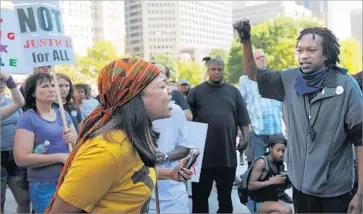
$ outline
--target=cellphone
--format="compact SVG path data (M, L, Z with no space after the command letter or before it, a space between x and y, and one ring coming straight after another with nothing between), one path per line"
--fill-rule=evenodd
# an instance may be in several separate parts
M199 155L200 154L198 150L194 151L196 152L193 152L185 163L183 167L184 168L190 169L195 163L197 159L197 158Z

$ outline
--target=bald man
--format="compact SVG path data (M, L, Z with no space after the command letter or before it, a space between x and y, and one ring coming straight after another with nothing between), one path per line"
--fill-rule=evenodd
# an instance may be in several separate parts
M238 128L241 130L242 137L244 141L248 142L248 124L250 123L247 110L241 94L235 86L229 84L224 81L225 65L222 59L218 58L214 58L207 61L208 75L208 80L194 87L188 95L187 100L191 108L193 115L193 120L197 122L207 123L208 127L203 160L199 183L192 183L193 207L192 213L209 213L209 206L208 199L212 189L213 181L215 181L218 193L218 202L219 208L217 213L233 213L233 207L231 195L237 165L236 146L236 140Z

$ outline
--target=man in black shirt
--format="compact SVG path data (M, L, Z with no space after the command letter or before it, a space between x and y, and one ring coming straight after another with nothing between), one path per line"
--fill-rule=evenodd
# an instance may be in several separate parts
M209 213L209 207L208 200L214 180L215 181L218 192L219 208L218 213L233 213L233 207L231 197L232 186L234 181L237 163L236 150L236 140L238 128L242 129L243 140L248 142L248 130L249 118L245 103L238 89L231 85L224 82L224 62L219 58L214 58L207 63L208 69L209 80L193 88L188 95L187 99L192 111L194 121L208 124L208 129L203 160L201 173L199 183L192 183L193 205L193 213Z

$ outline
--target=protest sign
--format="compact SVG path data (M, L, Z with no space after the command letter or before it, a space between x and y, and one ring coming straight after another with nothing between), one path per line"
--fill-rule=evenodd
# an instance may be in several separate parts
M191 169L193 173L191 180L193 182L199 182L200 174L201 172L202 160L203 162L205 144L207 133L208 128L208 124L188 121L188 142L193 145L199 150L200 154L195 163Z
M16 20L15 10L2 8L1 7L0 22L0 70L12 74L29 74L30 69L25 69L23 50L21 44L21 40L19 36L19 32L18 30L17 23L12 20Z
M32 0L18 0L14 2L14 7L16 11L20 34L21 35L25 61L27 66L34 68L35 67L64 64L75 64L75 59L71 39L70 37L64 35L63 25L61 19L61 14L58 1L45 1L39 2ZM57 95L58 103L62 103L62 100L56 74L53 66L52 73L55 84L55 91ZM59 106L64 127L68 129L63 105ZM69 150L72 151L72 145L68 143Z
M72 45L71 38L67 36L53 36L47 35L49 36L42 36L34 38L29 37L24 41L24 45L23 49L27 66L28 65L34 67L61 64L74 64L75 62Z
M38 3L30 1L14 1L14 7L16 11L19 29L22 40L24 55L26 62L26 66L35 67L51 65L68 64L75 64L75 60L71 38L64 35L64 30L58 1L47 1Z

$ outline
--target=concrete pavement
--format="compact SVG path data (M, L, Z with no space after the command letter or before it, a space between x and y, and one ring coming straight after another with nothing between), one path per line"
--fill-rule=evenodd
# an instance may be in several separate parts
M233 214L234 213L250 213L247 207L240 203L239 200L237 190L235 187L232 192L232 198L234 210ZM14 198L9 188L7 188L6 198L5 205L5 213L16 213L16 203ZM209 212L212 213L216 213L218 209L218 207L217 192L213 189L210 196L209 201ZM247 168L247 162L246 165L242 166L238 165L236 175L241 175ZM292 193L290 188L287 192L292 197ZM192 202L190 198L189 205L190 209L191 211L191 208ZM236 163L239 163L239 159L238 162Z

